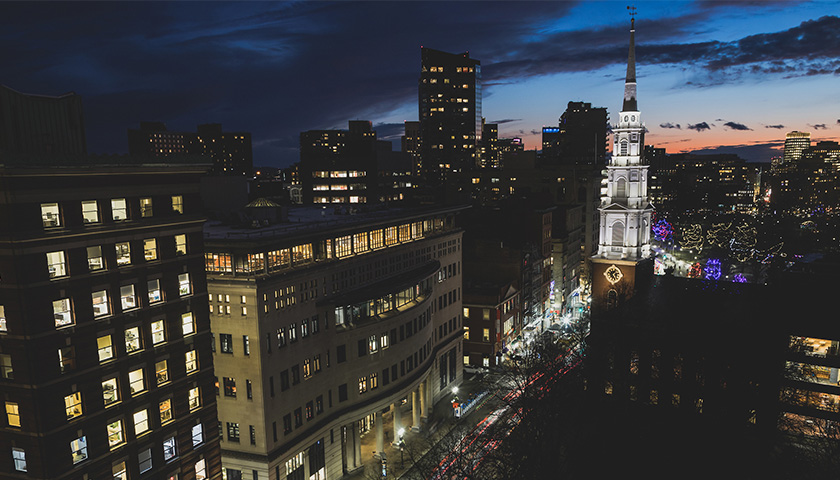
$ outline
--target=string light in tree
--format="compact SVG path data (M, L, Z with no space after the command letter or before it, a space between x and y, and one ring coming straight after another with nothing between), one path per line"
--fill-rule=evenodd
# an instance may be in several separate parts
M687 277L690 278L700 278L702 274L702 267L700 263L699 262L695 262L689 269L687 273Z
M745 276L739 273L735 275L733 279L733 282L738 283L747 283L747 280Z
M721 277L721 263L719 259L712 258L707 260L706 265L703 270L704 276L706 279L717 280Z
M670 222L663 218L655 222L652 227L652 231L656 240L660 241L665 242L671 239L674 233L673 226Z
M704 242L704 238L701 224L693 224L683 232L682 239L680 242L681 247L689 249L697 249L698 251L702 251Z

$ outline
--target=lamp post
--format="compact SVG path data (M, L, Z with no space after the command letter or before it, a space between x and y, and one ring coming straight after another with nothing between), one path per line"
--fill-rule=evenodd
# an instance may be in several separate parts
M405 429L404 428L400 428L398 432L399 438L399 445L401 456L401 461L400 468L402 469L404 466L404 460L403 453L405 445L404 438Z

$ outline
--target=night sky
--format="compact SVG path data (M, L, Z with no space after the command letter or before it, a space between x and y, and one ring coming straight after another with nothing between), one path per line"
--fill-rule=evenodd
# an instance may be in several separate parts
M399 140L405 120L417 120L417 89L421 45L455 53L467 51L481 62L484 88L483 113L488 122L500 123L500 137L522 136L528 149L538 148L541 127L555 124L569 101L584 101L608 109L614 122L621 104L629 33L627 2L304 2L124 2L0 3L0 83L24 93L56 95L72 91L82 95L90 153L126 153L126 129L139 127L139 121L164 121L171 130L193 131L200 123L222 123L225 130L252 132L255 165L284 167L298 160L298 133L312 129L347 128L348 119L372 120L380 138ZM751 161L769 161L791 130L810 131L813 139L840 139L840 1L776 2L735 0L724 2L635 2L639 106L649 131L646 141L673 153L693 150L736 153Z

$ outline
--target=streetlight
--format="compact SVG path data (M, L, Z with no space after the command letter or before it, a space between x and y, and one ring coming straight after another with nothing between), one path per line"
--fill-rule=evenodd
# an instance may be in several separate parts
M404 439L405 429L401 427L398 431L399 441L399 446L401 454L401 469L403 468L404 464L403 452L404 450L405 444Z

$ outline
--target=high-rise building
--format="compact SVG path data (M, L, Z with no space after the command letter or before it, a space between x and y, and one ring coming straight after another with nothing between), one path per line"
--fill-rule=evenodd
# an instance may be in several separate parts
M486 123L482 117L481 139L478 143L478 152L479 164L481 168L500 168L500 157L498 131L498 124L492 123Z
M290 208L287 222L268 225L259 231L209 222L205 230L206 259L212 328L216 336L215 365L219 383L219 421L225 437L222 443L222 461L227 478L292 479L338 479L375 459L361 454L360 434L375 435L375 455L381 459L387 433L396 441L401 428L423 429L435 402L445 397L462 381L462 232L455 218L465 207L377 210L345 216L317 206Z
M787 164L791 164L796 162L801 159L804 150L810 147L810 132L791 131L786 135L783 160Z
M613 154L606 168L606 185L601 197L600 216L600 236L598 252L591 258L593 309L610 308L633 295L636 274L645 268L636 268L650 256L650 237L652 208L648 198L648 165L644 157L644 128L637 102L634 37L634 18L631 23L629 52L623 102L618 123L613 129L614 136Z
M404 134L401 138L401 151L409 155L411 159L412 169L411 167L412 177L419 177L422 167L421 154L421 146L420 123L417 121L404 121L405 127Z
M455 177L461 177L463 172L473 169L477 164L476 144L481 132L481 84L480 61L470 58L469 53L453 54L427 48L421 48L421 72L419 80L419 119L422 142L421 153L421 176L425 185L438 186Z
M4 85L0 85L0 156L14 155L18 157L41 158L73 157L86 154L86 141L81 97L73 92L58 96L37 95L20 93Z
M174 155L193 154L206 156L212 163L212 173L220 175L239 175L250 176L253 172L253 162L251 134L247 132L224 132L220 123L198 125L197 132L179 132L169 131L163 122L141 122L139 129L128 129L128 141L129 153L133 155L161 157Z
M204 223L198 181L210 165L189 163L185 159L152 166L134 158L88 159L84 165L31 161L0 157L0 232L0 383L6 415L0 427L0 467L4 478L60 479L221 478L209 315L204 268L202 227Z
M606 162L608 141L607 133L608 121L607 109L603 107L592 107L590 103L580 102L569 102L566 111L561 115L559 126L559 140L558 144L560 161L566 164L604 166Z

